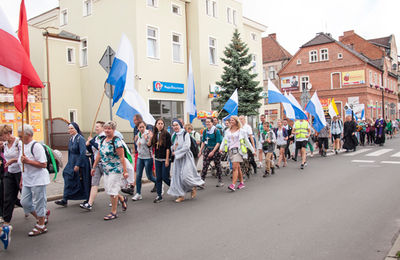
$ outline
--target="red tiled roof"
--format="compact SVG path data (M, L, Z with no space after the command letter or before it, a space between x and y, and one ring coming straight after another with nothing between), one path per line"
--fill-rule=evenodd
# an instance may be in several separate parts
M275 61L288 60L292 58L292 55L279 44L274 37L270 35L270 36L262 38L262 47L263 59L263 63L266 63Z

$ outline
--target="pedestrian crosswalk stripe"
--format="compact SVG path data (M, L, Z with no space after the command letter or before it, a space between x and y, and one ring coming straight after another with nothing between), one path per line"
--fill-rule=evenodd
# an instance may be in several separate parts
M400 164L400 161L381 161L382 164Z
M352 160L353 163L373 163L376 161L370 160Z
M393 151L393 149L381 149L379 150L378 150L374 152L370 153L365 156L368 156L373 157L380 156L391 151Z
M367 148L369 149L361 149L355 152L350 153L343 155L346 156L354 156L368 151L372 149Z
M390 156L393 157L400 157L400 152L399 152L397 153L396 153Z

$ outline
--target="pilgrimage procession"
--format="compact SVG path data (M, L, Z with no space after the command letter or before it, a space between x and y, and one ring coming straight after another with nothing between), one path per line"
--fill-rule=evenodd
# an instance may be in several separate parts
M376 182L366 183L371 174L399 174L399 65L394 37L367 40L348 30L337 41L328 33L318 33L293 56L278 43L274 34L263 37L266 26L241 16L242 1L193 0L138 0L129 4L139 18L130 24L143 32L132 33L124 26L112 33L108 29L103 32L91 24L105 19L101 12L120 10L109 0L60 0L57 7L27 20L27 9L41 1L22 1L11 4L19 10L18 31L0 3L0 221L1 259L65 259L89 257L103 259L122 257L132 259L381 259L387 255L398 234L398 199L389 205L383 198L390 192L396 199L400 193L391 187L400 179L374 176ZM222 19L233 28L224 32L214 32L211 23L204 51L193 42L204 34L192 30L189 26L205 27L192 17L204 14L206 18ZM152 25L152 10L174 14L163 22L173 24L176 19L185 18L186 34L175 33L178 29ZM161 54L171 53L175 67L161 66ZM173 50L166 51L161 42L166 31L173 31L169 38ZM202 62L213 66L214 84L203 83L210 79ZM279 68L267 64L277 57L283 62ZM374 244L359 242L375 235ZM376 209L381 215L368 214L365 208ZM97 34L113 39L95 41ZM156 80L151 80L152 73L162 75ZM321 235L332 232L332 240ZM363 172L365 177L350 177ZM344 60L353 67L341 64Z

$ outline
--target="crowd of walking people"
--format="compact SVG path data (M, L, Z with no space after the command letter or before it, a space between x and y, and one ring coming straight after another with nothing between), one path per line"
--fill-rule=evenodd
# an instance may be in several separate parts
M154 204L164 201L164 188L168 186L167 194L175 198L176 204L185 201L187 192L193 200L197 195L197 190L206 188L205 180L211 169L217 180L216 187L221 188L225 186L223 179L224 173L232 179L226 188L231 192L245 188L245 180L257 173L264 164L263 178L272 175L281 167L287 167L290 160L297 161L299 150L301 158L300 169L307 167L307 156L314 156L314 148L318 148L320 156L326 157L330 146L333 154L337 154L343 149L347 152L355 150L358 145L384 145L386 137L391 139L399 130L399 120L361 120L357 122L350 116L346 116L344 123L336 116L317 133L313 128L311 122L304 120L277 120L275 124L266 120L265 114L260 116L260 121L255 130L247 123L245 116L232 116L221 125L217 118L206 118L205 128L198 132L189 124L184 125L181 119L172 120L172 133L168 132L164 119L158 119L153 126L147 125L139 114L134 116L133 147L130 149L114 121L105 122L97 121L95 127L96 136L85 139L76 123L69 124L68 129L70 136L68 147L68 162L63 170L64 187L63 198L54 203L65 208L71 200L79 200L81 209L92 211L102 177L105 191L110 198L110 212L103 217L107 221L118 218L118 204L125 212L128 208L128 195L132 196L132 201L138 201L148 195L142 193L142 178L144 170L149 181L155 184L152 192L156 193ZM36 236L46 233L50 212L47 208L46 186L50 183L49 170L49 157L45 147L33 140L33 129L30 124L18 129L18 137L14 137L12 127L3 124L0 128L0 217L1 222L0 239L7 250L12 228L11 223L14 207L22 207L26 216L32 215L36 221L28 236ZM202 157L202 169L198 172L198 162Z

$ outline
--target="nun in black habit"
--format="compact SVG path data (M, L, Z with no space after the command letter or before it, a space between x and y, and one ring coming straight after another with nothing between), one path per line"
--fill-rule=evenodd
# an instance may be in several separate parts
M63 199L55 202L58 205L63 206L67 206L69 200L83 200L87 202L89 198L91 186L91 182L90 167L89 159L86 155L86 142L84 137L83 137L78 125L73 122L68 126L68 131L71 136L68 147L68 162L65 167L63 171L64 185L64 190Z

